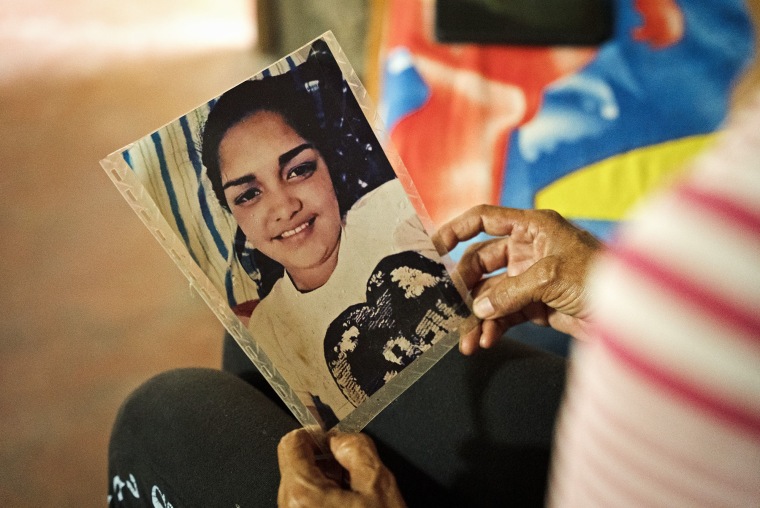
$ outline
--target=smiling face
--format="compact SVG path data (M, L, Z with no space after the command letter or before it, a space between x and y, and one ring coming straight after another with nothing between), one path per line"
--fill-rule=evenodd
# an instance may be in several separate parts
M342 225L338 203L327 166L318 150L288 125L280 114L261 110L242 120L227 131L219 147L219 163L226 200L235 219L250 243L265 255L283 265L298 289L304 291L320 287L328 280L336 266Z

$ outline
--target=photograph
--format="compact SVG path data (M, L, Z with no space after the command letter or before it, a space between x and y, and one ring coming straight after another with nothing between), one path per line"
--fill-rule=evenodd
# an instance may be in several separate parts
M330 47L335 38L328 34L114 155L132 171L190 257L219 294L293 394L322 429L331 429L442 339L456 333L469 311L408 194L410 181L401 164L393 165L388 155L355 92L358 80L350 78ZM390 393L400 393L411 381L406 380Z

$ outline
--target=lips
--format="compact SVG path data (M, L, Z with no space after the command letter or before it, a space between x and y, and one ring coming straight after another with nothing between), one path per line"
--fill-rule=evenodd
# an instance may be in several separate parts
M287 230L278 235L273 238L279 240L283 240L295 236L311 227L314 224L316 217L313 217L308 220L292 229Z

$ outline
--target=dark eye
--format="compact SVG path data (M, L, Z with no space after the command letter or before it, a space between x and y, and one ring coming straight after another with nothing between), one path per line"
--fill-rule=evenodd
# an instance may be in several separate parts
M236 197L234 201L235 205L239 206L254 199L260 195L261 191L257 188L251 187Z
M315 161L309 161L298 165L289 170L287 174L287 179L291 179L301 177L307 177L312 175L316 170L317 166Z

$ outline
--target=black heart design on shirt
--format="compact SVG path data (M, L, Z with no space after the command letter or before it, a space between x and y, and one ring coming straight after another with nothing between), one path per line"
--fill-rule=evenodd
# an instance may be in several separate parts
M334 379L348 400L356 406L360 404L439 340L455 329L461 317L466 316L466 307L443 265L412 251L406 251L383 258L375 268L367 283L366 302L348 307L328 327L324 342L325 359Z

